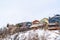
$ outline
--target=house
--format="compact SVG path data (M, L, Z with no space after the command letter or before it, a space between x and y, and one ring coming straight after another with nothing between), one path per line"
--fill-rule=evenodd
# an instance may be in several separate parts
M52 17L49 17L49 23L53 23L58 22L60 26L60 15L58 14Z

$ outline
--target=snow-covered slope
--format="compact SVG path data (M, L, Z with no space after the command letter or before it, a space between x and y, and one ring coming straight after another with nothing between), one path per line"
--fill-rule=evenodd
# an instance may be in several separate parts
M24 32L20 32L13 35L9 35L5 38L1 40L35 40L36 39L37 40L60 40L60 34L59 30L50 31L48 30L43 30L39 29L35 31L32 30ZM35 39L33 38L35 37Z

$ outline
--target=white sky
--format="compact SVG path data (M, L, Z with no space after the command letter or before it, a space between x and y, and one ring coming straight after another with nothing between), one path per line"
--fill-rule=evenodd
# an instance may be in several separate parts
M5 26L7 23L14 24L26 21L32 21L36 19L40 20L41 19L45 17L47 17L52 16L56 14L60 14L60 0L0 0L0 27Z

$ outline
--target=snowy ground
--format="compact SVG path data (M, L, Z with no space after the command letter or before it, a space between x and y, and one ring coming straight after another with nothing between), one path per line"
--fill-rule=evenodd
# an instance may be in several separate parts
M60 34L59 30L50 31L48 30L44 31L46 30L44 30L39 29L35 31L31 30L26 32L20 32L13 35L10 35L3 39L0 39L1 40L60 40Z

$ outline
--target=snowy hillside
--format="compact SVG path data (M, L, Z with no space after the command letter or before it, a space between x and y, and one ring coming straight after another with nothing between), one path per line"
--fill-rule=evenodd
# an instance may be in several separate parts
M1 40L60 40L60 34L59 30L50 31L48 30L44 30L38 29L35 31L31 30L26 32L20 32L13 35L9 35L5 38L4 39L0 39Z

